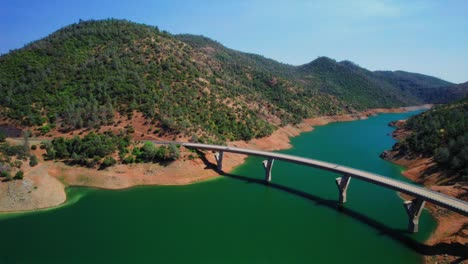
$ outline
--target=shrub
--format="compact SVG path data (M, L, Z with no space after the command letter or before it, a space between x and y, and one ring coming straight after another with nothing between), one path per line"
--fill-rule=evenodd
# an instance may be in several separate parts
M15 160L12 165L15 167L20 168L21 167L23 163L19 160Z
M128 134L131 134L135 132L134 127L130 125L128 125L125 127Z
M5 176L1 176L2 171L3 172L6 172L10 171L10 166L7 164L0 163L0 177L4 177Z
M108 156L106 157L105 157L101 165L101 169L102 169L112 166L116 164L116 160L112 157Z
M24 172L21 170L20 170L15 174L14 178L15 180L19 180L23 179L24 175Z
M37 149L37 145L32 145L31 148L31 150L36 150Z
M193 135L192 136L190 141L195 143L199 143L199 139L197 135L195 134Z
M139 153L136 154L138 158L142 160L144 162L150 162L154 161L155 158L157 153L157 149L154 144L150 142L147 142L140 148ZM134 153L136 152L134 148Z
M38 159L35 155L31 155L30 158L29 165L32 167L36 166L38 163Z
M130 164L135 162L135 157L132 155L128 155L128 156L124 158L122 162L125 164Z
M8 171L0 171L0 177L8 178L6 177L10 176L10 172Z
M180 151L179 146L174 144L170 144L169 147L169 158L173 160L175 160L179 158L180 156Z
M0 172L0 177L2 177L6 180L4 181L10 181L12 178L11 173L8 171L4 171Z
M49 124L47 124L43 126L38 129L42 135L44 135L49 132L50 132L51 128Z

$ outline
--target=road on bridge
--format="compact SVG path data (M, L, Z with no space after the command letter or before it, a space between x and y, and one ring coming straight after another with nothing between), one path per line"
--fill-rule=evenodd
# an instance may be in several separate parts
M337 183L340 193L340 202L346 202L346 190L348 186L350 178L355 178L398 191L409 195L416 198L414 200L405 202L405 206L410 219L410 230L416 233L418 226L418 219L426 201L461 214L468 217L468 203L464 201L421 187L372 173L340 165L322 161L290 155L278 153L248 149L233 147L197 143L183 142L161 141L151 141L156 144L177 144L189 148L214 151L217 152L216 157L218 164L218 169L222 169L222 164L223 152L227 152L254 156L263 157L269 159L263 163L267 174L266 179L268 182L271 178L271 169L273 160L280 160L312 167L337 173L344 176L337 179Z

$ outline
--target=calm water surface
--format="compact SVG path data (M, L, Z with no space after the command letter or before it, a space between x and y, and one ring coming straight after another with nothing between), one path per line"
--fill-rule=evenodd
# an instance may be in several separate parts
M30 213L0 215L0 235L2 243L0 254L0 263L417 263L421 261L421 255L410 248L424 239L435 229L436 223L426 211L420 219L420 232L414 235L406 233L407 219L401 200L394 191L353 179L348 190L348 203L341 208L336 202L338 196L334 180L338 175L309 168L275 161L271 186L264 185L255 180L265 177L260 158L249 158L246 163L235 170L231 176L188 186L140 187L118 191L97 190L88 188L71 188L67 190L69 199L66 205L59 208ZM378 158L379 153L391 147L395 141L388 135L393 130L386 124L393 120L406 118L413 113L383 114L368 120L328 124L292 139L293 148L280 152L338 163L406 181L400 174L401 168Z

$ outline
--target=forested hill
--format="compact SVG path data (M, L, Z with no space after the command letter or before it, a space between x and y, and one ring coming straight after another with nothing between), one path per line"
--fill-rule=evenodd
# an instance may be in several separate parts
M455 85L449 82L433 77L415 73L410 73L402 71L375 71L374 74L380 78L399 88L403 91L408 92L421 99L428 102L439 104L449 103L450 102L465 97L468 93L468 88L466 84Z
M411 132L410 136L395 145L393 149L398 149L403 154L409 154L414 153L432 157L442 171L446 171L446 177L451 176L458 176L458 180L468 182L468 97L463 100L434 108L428 111L408 119L403 127Z
M415 78L413 73L390 78L391 74L379 74L369 71L349 62L337 62L329 58L321 57L308 64L297 67L280 63L257 55L235 51L205 37L189 35L172 35L155 27L122 20L109 19L98 21L87 21L65 27L40 40L0 57L0 114L11 122L37 128L44 132L54 129L65 131L83 128L97 128L103 125L114 125L116 113L131 119L135 112L141 112L153 129L158 127L159 134L169 133L187 136L195 135L218 140L250 139L270 134L276 126L298 122L306 117L347 113L372 107L390 107L428 103L438 99L430 96L432 90L445 91L439 84L445 86L449 83L426 76L418 76L418 90L424 90L425 96L406 87Z

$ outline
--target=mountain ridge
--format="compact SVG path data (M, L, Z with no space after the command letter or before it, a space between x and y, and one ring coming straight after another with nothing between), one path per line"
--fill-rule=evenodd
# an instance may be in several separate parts
M260 55L236 51L206 37L186 34L174 35L154 27L122 20L109 19L96 21L81 21L63 28L40 40L31 43L22 48L0 56L0 112L10 120L43 131L56 129L64 132L85 128L94 128L113 124L116 115L127 116L129 120L138 112L142 113L147 123L151 123L151 133L162 134L166 133L202 137L215 140L247 140L268 135L277 127L290 123L299 123L303 118L350 113L374 107L394 107L430 103L432 96L423 97L411 91L404 91L397 85L379 75L360 67L353 63L339 62L329 58L321 57L307 64L296 66L280 63ZM437 87L439 93L449 88ZM453 97L460 97L460 93L454 93ZM425 89L424 82L418 88Z

